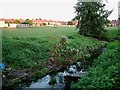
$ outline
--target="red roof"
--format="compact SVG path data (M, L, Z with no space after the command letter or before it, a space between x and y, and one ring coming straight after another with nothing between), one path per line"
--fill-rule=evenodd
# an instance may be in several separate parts
M21 23L24 22L26 21L23 19L16 19L19 20Z
M0 21L11 22L13 23L15 20L19 20L21 23L26 21L22 19L12 19L14 18L10 19L7 19L1 18Z
M47 22L56 22L61 23L65 23L67 22L61 21L49 20L43 19L45 20L41 20L37 19L37 20L32 19L32 22L34 23L38 23L42 22L40 23ZM25 22L25 20L20 18L21 19L12 19L14 18L10 19L7 19L1 18L0 21L10 22L14 23L15 20L19 20L21 23L24 22Z
M10 22L14 22L14 19L6 19L2 18L1 20L0 18L1 21Z
M37 23L40 22L55 22L57 21L48 20L44 19L46 20L32 20L32 21Z

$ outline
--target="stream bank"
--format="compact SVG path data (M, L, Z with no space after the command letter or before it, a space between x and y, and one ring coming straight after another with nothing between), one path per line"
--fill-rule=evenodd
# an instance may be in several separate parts
M62 66L56 69L52 70L48 69L48 73L47 71L43 76L44 77L40 79L38 78L31 78L29 75L28 77L24 79L25 78L21 78L22 82L22 83L18 85L16 82L14 85L16 84L17 85L13 87L12 85L11 88L9 86L9 90L14 90L12 89L17 90L14 88L17 88L23 90L26 88L58 88L65 89L66 87L69 88L72 80L71 79L70 83L66 84L68 81L66 82L63 80L65 79L64 76L65 73L70 73L69 70L71 67L71 70L75 70L71 72L77 71L81 71L82 69L86 69L85 70L91 65L93 60L99 56L105 49L105 46L103 46L99 48L93 51L95 52L92 52L91 57L85 60L79 60L75 62L71 63L68 63L70 64L66 66ZM57 83L53 85L49 85L49 82L51 78L52 77L56 78ZM8 87L3 87L3 90L5 90L5 89L7 90L7 88ZM80 65L77 64L79 63ZM62 83L59 82L61 81ZM77 68L74 68L75 67Z

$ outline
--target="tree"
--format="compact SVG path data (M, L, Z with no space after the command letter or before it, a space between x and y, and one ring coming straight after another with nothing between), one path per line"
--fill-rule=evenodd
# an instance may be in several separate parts
M14 22L14 23L19 24L20 24L20 20L16 19Z
M33 24L32 20L26 19L25 22L27 24L32 25Z
M108 16L112 13L112 9L111 11L105 10L104 11L105 5L106 4L103 4L102 0L96 0L96 2L83 2L80 0L78 0L78 1L75 7L74 6L75 10L76 14L77 14L75 18L76 19L80 21L80 24L78 25L79 27L79 34L86 36L94 37L95 38L100 38L98 39L105 37L105 32L106 34L107 30L105 30L105 24L106 26L108 22L108 18L107 20ZM90 0L92 1L94 0Z
M39 20L42 20L42 18L39 18Z
M44 27L45 26L48 25L46 23L42 23Z
M72 21L68 21L67 24L68 25L73 25Z

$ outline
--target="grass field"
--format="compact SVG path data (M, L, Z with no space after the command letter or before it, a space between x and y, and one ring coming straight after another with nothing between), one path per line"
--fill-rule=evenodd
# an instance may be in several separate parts
M50 27L41 27L39 28L23 28L9 29L5 28L7 29L3 29L3 33L2 31L3 36L10 37L37 37L38 38L45 37L49 36L47 37L51 36L49 37L54 37L64 35L69 35L67 34L71 35L72 33L72 35L76 34L77 30L76 31L75 27L56 27L58 28Z
M50 27L42 27L38 28L20 28L12 29L4 28L2 32L2 36L5 37L13 38L14 37L23 37L21 38L28 37L35 37L39 38L44 37L49 37L47 38L52 37L54 38L55 37L56 39L56 35L58 37L62 35L77 35L75 34L79 31L74 27L56 27L58 28ZM116 36L117 34L118 36L118 27L108 27L106 28L108 31L108 37L111 38L115 38Z
M26 38L30 39L30 38L34 39L38 39L47 40L53 43L55 41L62 36L66 35L73 36L71 35L76 35L77 31L76 29L75 31L75 27L60 27L56 28L52 27L42 27L38 28L18 28L14 30L15 29L4 29L2 32L3 39L5 37L9 38L13 38L26 39Z

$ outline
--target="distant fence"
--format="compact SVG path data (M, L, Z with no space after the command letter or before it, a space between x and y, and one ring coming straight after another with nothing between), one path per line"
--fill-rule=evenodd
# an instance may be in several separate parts
M26 24L18 24L17 27L24 27L22 28L34 27L32 25Z

